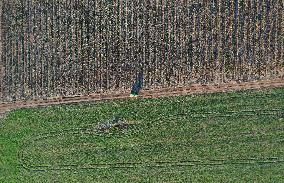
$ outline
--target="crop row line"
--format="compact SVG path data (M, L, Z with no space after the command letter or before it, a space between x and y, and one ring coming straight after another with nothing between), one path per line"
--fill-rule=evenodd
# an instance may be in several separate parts
M250 158L247 159L243 159L242 161L225 159L221 161L217 160L203 161L195 160L166 162L153 162L149 163L143 162L134 162L136 163L129 162L125 162L109 164L91 164L87 166L78 165L72 164L74 165L58 165L56 168L51 166L46 165L38 166L33 166L29 167L30 172L31 171L55 171L76 170L80 169L84 170L89 169L109 169L109 168L113 169L120 168L118 169L127 168L139 168L146 167L150 168L157 167L159 168L164 167L168 167L189 166L215 166L234 165L238 165L247 166L251 165L253 166L257 165L270 164L277 164L284 163L284 160L280 159L274 160L269 160L272 158L255 159L253 160Z

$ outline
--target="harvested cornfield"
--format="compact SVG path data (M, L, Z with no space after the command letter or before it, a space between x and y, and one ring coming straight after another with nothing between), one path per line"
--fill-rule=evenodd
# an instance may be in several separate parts
M132 1L104 0L100 1L86 0L3 0L1 10L1 44L0 87L1 101L9 101L92 93L102 93L109 92L118 93L130 89L136 74L142 70L145 76L144 89L151 89L174 86L188 86L194 83L206 84L211 83L224 83L232 81L246 81L278 78L283 76L283 0L251 0L247 1L241 0L200 1L186 0Z

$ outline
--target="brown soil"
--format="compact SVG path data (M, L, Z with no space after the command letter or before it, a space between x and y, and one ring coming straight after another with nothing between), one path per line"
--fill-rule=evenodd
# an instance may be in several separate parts
M236 83L229 83L217 85L206 85L194 84L188 87L181 87L163 88L151 90L142 90L137 98L153 98L170 96L187 95L191 94L208 93L212 93L233 91L242 90L271 88L284 87L284 79L275 79L273 80L267 80L250 82ZM19 101L11 103L0 103L0 115L4 115L5 113L14 109L23 108L27 108L43 106L63 104L84 102L93 101L107 100L120 99L134 99L129 96L130 92L128 91L127 93L115 94L94 94L78 96L62 97L52 98L39 100L23 101Z

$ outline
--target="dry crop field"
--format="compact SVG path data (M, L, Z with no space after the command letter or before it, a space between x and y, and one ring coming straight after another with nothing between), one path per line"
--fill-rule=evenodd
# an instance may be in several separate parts
M120 92L130 89L137 72L143 68L144 72L144 89L150 89L173 86L188 86L192 84L224 83L234 81L251 81L283 77L283 0L224 0L216 1L174 0L140 1L126 0L103 0L99 1L87 0L2 0L2 10L0 34L1 43L0 76L0 101L10 101L91 93Z
M206 94L146 99L122 100L115 100L104 102L74 104L28 109L20 109L12 111L0 121L0 182L143 182L282 182L284 167L284 88L223 93L219 94ZM124 122L122 126L117 125L107 129L107 121L113 118L114 115L122 118Z

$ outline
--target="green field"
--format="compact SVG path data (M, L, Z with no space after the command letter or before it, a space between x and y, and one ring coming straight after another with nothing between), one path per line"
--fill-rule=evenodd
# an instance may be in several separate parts
M0 121L0 181L9 183L22 182L118 182L284 182L284 88L258 91L235 92L223 94L208 94L161 98L157 99L135 99L76 104L32 109L22 109L13 111ZM104 132L97 131L96 126L113 117L115 114L124 118L129 125L126 129L114 128Z

